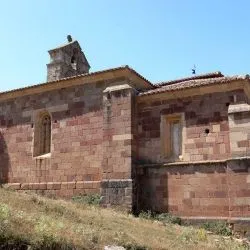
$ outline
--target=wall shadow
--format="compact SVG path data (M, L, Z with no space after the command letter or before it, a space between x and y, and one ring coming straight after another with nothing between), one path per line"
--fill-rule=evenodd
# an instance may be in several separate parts
M166 212L173 213L178 212L178 206L174 204L169 204L169 199L175 199L182 203L183 201L183 206L190 212L196 212L190 204L192 202L192 198L203 198L207 199L216 198L227 198L228 191L227 180L227 163L225 162L211 164L207 163L201 164L189 164L177 166L164 166L160 164L152 166L148 165L141 165L136 167L136 175L135 177L137 185L136 200L138 202L134 204L136 213L149 210L158 213ZM244 167L247 164L242 164L243 166L239 169L232 170L236 173L240 171L246 171ZM187 190L189 190L190 197L184 197L185 188L192 188ZM218 189L214 187L218 185Z
M0 132L0 185L6 183L8 183L9 179L10 163L9 158L7 145L4 137L1 131Z

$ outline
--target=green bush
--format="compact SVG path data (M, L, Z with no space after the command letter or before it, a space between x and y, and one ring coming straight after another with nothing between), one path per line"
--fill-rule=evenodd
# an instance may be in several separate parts
M154 216L150 210L146 211L141 211L139 214L139 218L151 220L155 219L154 218Z
M72 200L75 202L83 204L92 205L100 205L102 198L103 197L99 194L83 194L85 195L80 195L72 197Z
M169 223L181 225L181 218L170 214L168 213L163 213L156 215L156 219L163 222L164 223Z
M222 235L224 236L228 236L232 235L232 231L229 227L227 223L223 221L207 221L201 225L201 228L203 228L216 234Z
M167 223L177 224L181 225L181 218L170 214L171 213L166 213L154 214L149 210L147 211L143 211L139 214L139 218L142 218L151 220L155 220L163 222L164 224Z

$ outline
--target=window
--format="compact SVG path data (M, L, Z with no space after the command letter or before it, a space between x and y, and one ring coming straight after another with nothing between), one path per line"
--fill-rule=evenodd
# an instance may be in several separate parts
M71 65L74 70L78 69L77 68L77 64L75 56L73 55L71 58Z
M161 134L162 144L163 155L172 161L177 161L182 159L182 144L183 130L182 119L181 115L163 115L162 118Z
M44 112L38 116L35 127L34 149L34 156L38 156L50 153L51 151L51 118L49 114L50 113Z

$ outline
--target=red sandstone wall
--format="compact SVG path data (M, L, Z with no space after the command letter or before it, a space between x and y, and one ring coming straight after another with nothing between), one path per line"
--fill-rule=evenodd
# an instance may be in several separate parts
M103 92L106 87L127 83L125 79L118 79L111 82L103 81L64 89L26 96L6 101L0 103L0 183L17 183L10 186L16 189L24 189L41 190L46 193L70 197L75 194L86 192L100 192L102 178L110 179L115 178L124 179L131 178L131 143L132 139L131 130L131 94L120 94L112 97L111 115L108 124L103 106ZM47 158L33 158L34 127L36 114L46 109L52 116L52 143L51 156ZM130 135L128 139L124 134Z
M112 91L109 92L109 99L104 100L104 116L103 131L104 135L103 140L103 179L131 179L131 147L133 138L132 131L132 122L131 124L132 116L132 101L134 93L133 88L127 88L129 89L124 89ZM107 96L103 97L106 98Z
M178 98L171 100L163 100L157 99L157 95L151 97L151 99L137 104L137 122L138 144L137 160L142 163L147 162L155 163L158 162L166 162L167 159L164 159L161 154L160 127L161 115L165 115L177 113L184 113L186 134L183 139L184 155L183 161L193 161L214 160L225 159L231 156L230 151L228 113L228 105L234 101L234 95L236 95L237 102L246 102L246 98L243 90L233 92L208 94L201 96L197 96L185 98ZM207 136L204 129L209 129L209 133Z
M102 188L101 193L104 198L103 201L106 204L121 205L125 206L131 210L132 204L132 168L132 145L134 141L132 131L133 126L132 123L132 115L134 95L135 93L133 89L127 85L121 85L114 88L109 88L105 90L103 108L104 112L103 135L103 180L101 186Z
M228 162L185 165L149 167L139 166L137 170L137 185L138 189L137 196L137 210L151 210L159 212L169 212L179 216L211 217L217 218L224 217L228 218L233 217L250 217L249 199L250 191L250 180L249 176L250 164L249 160L244 160L233 160Z
M151 210L159 212L169 212L182 217L227 218L237 219L250 216L249 197L250 193L249 160L245 158L240 160L235 159L226 160L236 156L246 156L247 146L241 142L247 135L248 129L244 124L249 120L243 119L246 115L239 121L233 121L233 127L229 127L228 116L228 108L231 104L236 106L241 103L249 103L242 90L224 93L216 93L180 99L168 100L157 99L156 95L145 101L137 104L137 136L138 142L136 176L135 203L136 210ZM161 155L161 133L160 129L161 115L165 115L179 113L184 114L185 120L184 127L185 131L183 139L184 155L183 161L162 165L169 161ZM230 148L230 135L233 140L234 151ZM205 129L209 129L209 134L205 135ZM244 147L244 155L240 146ZM238 132L233 137L232 132ZM203 163L194 163L198 161L203 161Z
M1 111L1 135L5 144L5 152L1 154L0 159L8 157L8 163L2 163L2 167L5 169L2 175L2 181L6 182L25 183L58 182L93 181L100 181L101 173L102 147L102 127L103 123L102 104L102 88L95 84L87 85L38 94L39 95L26 96L5 102L0 103ZM41 110L46 110L50 112L52 119L52 142L51 157L39 159L32 156L33 150L34 125L35 114ZM67 192L73 195L73 189L64 191L67 196ZM57 187L52 189L61 189Z

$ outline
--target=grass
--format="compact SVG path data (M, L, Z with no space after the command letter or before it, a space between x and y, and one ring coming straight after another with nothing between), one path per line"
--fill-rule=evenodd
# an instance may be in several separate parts
M169 213L162 213L156 214L158 213L153 213L150 211L142 211L139 215L140 218L144 218L144 219L161 221L162 223L167 224L172 223L170 224L175 224L188 226L191 223L183 221L182 221L180 217L175 216ZM232 230L226 221L206 221L206 222L198 224L199 228L202 228L215 234L225 236L229 236L233 235L233 231Z
M84 195L73 196L72 199L74 202L90 205L100 205L102 197L98 194L95 194L87 195L86 194Z
M225 235L223 236L228 236L232 235L233 232L232 231L228 226L226 222L222 221L218 222L219 221L209 221L202 224L201 223L201 227L212 232L216 234Z
M207 234L206 229L196 229L192 227L186 227L175 224L140 218L136 218L131 215L110 209L103 209L99 207L87 205L78 202L59 200L54 200L28 193L20 193L4 189L0 189L0 249L59 249L104 249L104 245L119 245L131 250L162 249L212 249L249 249L230 238L224 238L220 236Z
M155 214L150 211L144 212L146 211L144 211L139 214L140 219L141 218L142 218L150 220L155 220L160 221L165 224L170 224L168 223L175 224L181 225L181 218L170 214L168 213Z

